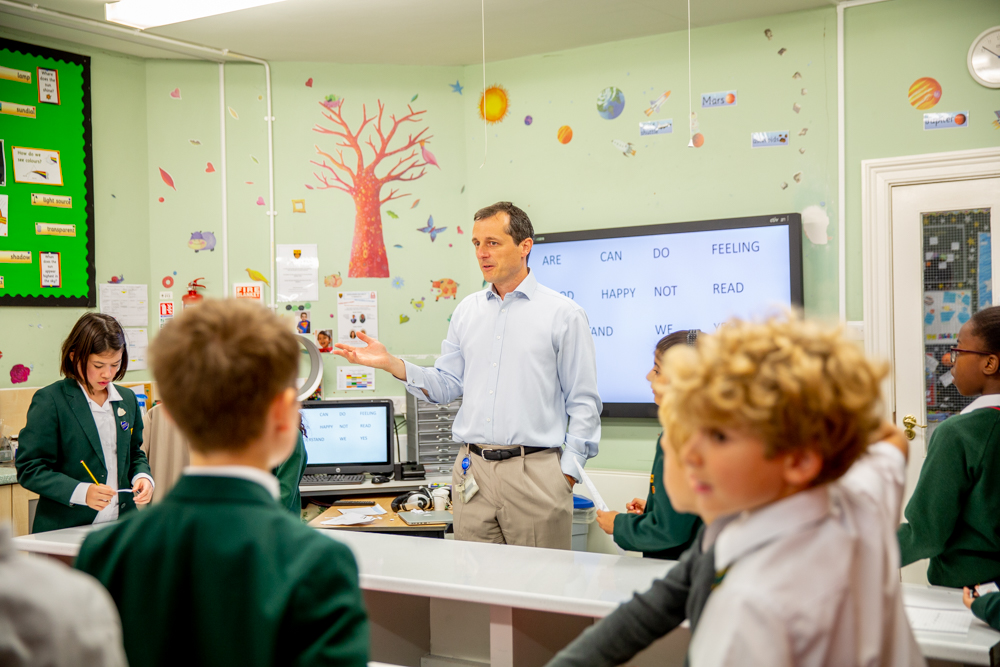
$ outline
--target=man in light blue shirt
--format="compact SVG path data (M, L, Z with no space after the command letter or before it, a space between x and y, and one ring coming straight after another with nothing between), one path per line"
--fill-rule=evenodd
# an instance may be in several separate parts
M581 466L598 452L602 404L597 389L595 348L585 310L568 298L538 283L526 263L533 244L533 228L526 213L509 202L500 202L476 212L472 238L480 268L490 287L467 297L455 309L441 355L432 368L420 367L391 355L380 342L358 333L366 348L338 344L335 353L355 363L390 371L417 397L440 404L465 396L453 428L454 439L463 442L453 473L454 521L456 539L569 549L571 543L572 489Z

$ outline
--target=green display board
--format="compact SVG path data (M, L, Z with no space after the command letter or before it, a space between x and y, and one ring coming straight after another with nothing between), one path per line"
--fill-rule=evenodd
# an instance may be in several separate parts
M89 57L0 38L0 144L4 160L0 175L0 306L51 306L92 307L96 305L94 212Z

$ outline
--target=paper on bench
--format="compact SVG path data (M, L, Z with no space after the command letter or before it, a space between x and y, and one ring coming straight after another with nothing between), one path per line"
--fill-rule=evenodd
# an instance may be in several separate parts
M370 506L343 508L338 508L342 515L376 516L386 514L386 511L381 506L377 505Z
M361 525L373 522L376 517L367 516L363 516L355 514L347 514L327 519L321 522L321 525L345 526L354 525Z
M591 498L598 510L605 511L609 511L609 508L606 504L594 485L592 481L586 473L578 460L575 460L576 465L582 482L591 494Z
M914 631L928 631L959 634L967 634L969 630L973 616L970 611L949 611L912 607L906 607L905 610L911 626Z

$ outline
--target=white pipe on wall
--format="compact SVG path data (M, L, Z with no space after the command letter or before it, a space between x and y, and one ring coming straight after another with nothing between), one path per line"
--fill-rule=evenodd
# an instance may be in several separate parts
M229 263L228 240L228 206L227 165L226 105L225 96L225 64L221 62L218 64L219 74L220 126L220 141L221 147L220 170L221 179L222 231L223 286L224 286L223 294L227 299L230 295L229 288Z
M846 140L845 63L844 18L846 8L882 2L887 0L846 0L837 4L837 72L838 132L838 286L839 318L842 323L846 323L847 319L846 286L847 282L846 267Z
M156 48L191 56L196 53L199 58L220 63L220 89L222 116L222 127L223 203L223 264L225 296L229 296L228 251L227 190L225 178L225 131L224 74L221 67L228 59L258 64L264 67L266 95L268 138L269 215L271 308L275 309L274 277L275 273L275 227L273 143L273 125L270 66L268 61L242 54L144 32L140 30L9 0L0 0L0 14L4 13L107 37L138 43L145 43Z

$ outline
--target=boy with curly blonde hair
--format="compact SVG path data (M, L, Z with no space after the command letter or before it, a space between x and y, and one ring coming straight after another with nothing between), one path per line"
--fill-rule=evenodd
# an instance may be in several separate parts
M665 358L665 374L670 378L660 410L668 439L676 444L700 513L732 517L713 541L717 579L690 645L691 665L924 665L903 609L898 578L899 552L895 536L905 477L906 444L902 439L868 446L880 425L880 384L886 373L885 365L871 361L837 330L791 317L759 323L731 321L693 347L677 346Z

